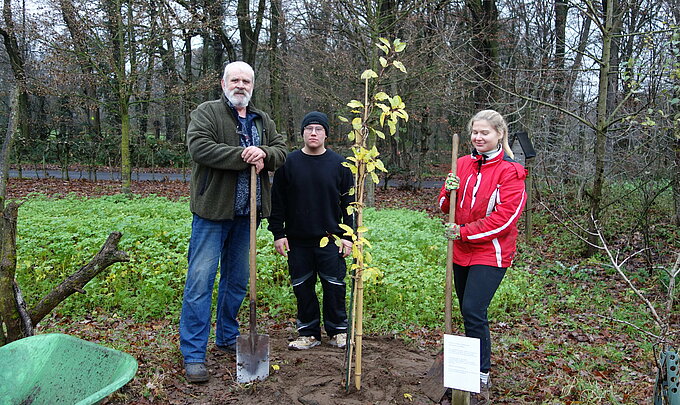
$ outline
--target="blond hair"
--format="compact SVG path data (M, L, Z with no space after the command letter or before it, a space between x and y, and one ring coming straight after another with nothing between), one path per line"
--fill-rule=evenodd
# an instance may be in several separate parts
M485 120L498 132L502 135L501 144L504 151L509 157L514 159L514 154L510 148L508 141L509 133L507 123L501 114L494 110L482 110L475 114L468 123L467 128L469 134L471 134L473 122Z

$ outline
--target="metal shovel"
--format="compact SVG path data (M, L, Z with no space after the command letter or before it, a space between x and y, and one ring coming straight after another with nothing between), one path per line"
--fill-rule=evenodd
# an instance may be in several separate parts
M238 336L236 344L237 382L242 383L246 383L267 378L269 374L269 335L265 335L257 334L256 315L256 230L257 176L254 164L251 168L250 185L250 238L249 261L250 278L249 282L250 306L250 334L246 336Z

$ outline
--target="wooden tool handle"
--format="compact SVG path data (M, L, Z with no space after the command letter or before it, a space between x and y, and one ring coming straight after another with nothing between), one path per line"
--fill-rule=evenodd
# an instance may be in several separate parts
M250 305L250 322L251 332L254 336L256 329L255 311L256 299L256 243L257 221L257 175L255 165L251 165L250 186L250 230L249 234L250 238L249 253L249 283Z
M452 308L453 262L453 240L449 239L448 241L446 269L445 314L445 334L452 334ZM455 176L457 172L457 160L459 141L458 135L454 134L452 138L451 172ZM456 194L454 189L450 194L449 203L449 214L448 223L454 223L455 221Z

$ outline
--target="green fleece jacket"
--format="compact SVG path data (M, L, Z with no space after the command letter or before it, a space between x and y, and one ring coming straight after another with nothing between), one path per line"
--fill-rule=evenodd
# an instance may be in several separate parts
M187 147L192 160L191 195L190 208L193 213L203 218L211 220L225 220L234 218L234 199L238 175L240 171L247 169L251 166L243 161L241 154L244 149L240 144L236 121L224 96L219 100L209 101L201 104L190 114L191 119L187 131ZM265 113L249 105L248 112L260 116L254 120L260 133L261 148L265 151L264 169L260 173L262 205L261 217L268 217L271 211L271 185L267 171L274 171L284 164L287 153L284 137L277 133L273 120Z

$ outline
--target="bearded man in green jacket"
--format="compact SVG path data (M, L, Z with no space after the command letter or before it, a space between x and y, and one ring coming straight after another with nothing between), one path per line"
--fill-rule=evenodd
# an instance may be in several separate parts
M258 174L257 191L258 218L269 216L271 209L271 187L268 173L283 165L287 152L284 137L277 133L273 120L265 113L250 105L254 82L254 71L250 65L239 61L226 65L221 83L224 94L219 100L204 102L193 111L187 133L187 147L192 160L191 195L190 207L193 214L192 230L188 253L188 269L180 321L180 349L183 355L187 380L191 382L204 382L210 378L204 361L210 331L212 294L218 265L220 269L217 304L215 343L217 348L228 353L234 353L239 330L237 315L246 293L248 278L250 166L254 165Z

